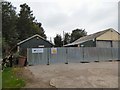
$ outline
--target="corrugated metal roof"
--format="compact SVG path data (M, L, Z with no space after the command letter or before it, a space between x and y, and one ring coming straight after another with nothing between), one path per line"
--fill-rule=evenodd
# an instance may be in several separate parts
M53 44L42 37L40 35L36 34L32 36L16 44L19 45L35 37L38 37L44 40L53 45Z
M116 31L114 29L110 28L102 31L100 31L96 33L85 36L80 38L72 43L65 45L63 46L67 46L76 45L87 41L92 40L98 37L108 31L112 30L113 32L113 30Z

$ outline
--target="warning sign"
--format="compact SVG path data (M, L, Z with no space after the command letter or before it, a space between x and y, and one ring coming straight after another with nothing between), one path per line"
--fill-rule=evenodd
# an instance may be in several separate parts
M57 54L57 48L51 48L51 54Z

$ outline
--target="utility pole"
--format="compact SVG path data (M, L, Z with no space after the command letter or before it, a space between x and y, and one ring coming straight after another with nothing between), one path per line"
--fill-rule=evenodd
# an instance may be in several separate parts
M50 36L50 41L52 44L52 38Z
M63 32L63 47L64 45L64 30Z

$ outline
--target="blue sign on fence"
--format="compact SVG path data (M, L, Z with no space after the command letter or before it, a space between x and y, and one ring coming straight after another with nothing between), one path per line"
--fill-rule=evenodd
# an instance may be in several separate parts
M43 48L32 48L32 53L43 53L44 52Z

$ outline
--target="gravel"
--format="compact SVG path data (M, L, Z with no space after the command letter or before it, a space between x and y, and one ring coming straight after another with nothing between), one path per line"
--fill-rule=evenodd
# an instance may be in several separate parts
M51 85L51 87L62 88L118 88L118 62L92 62L90 63L74 63L62 64L64 63L58 64L42 65L28 66L27 69L31 71L34 76L37 80L35 84L34 82L35 85L32 85L34 89L34 86L40 88L49 88ZM42 86L41 85L41 84L47 84Z

